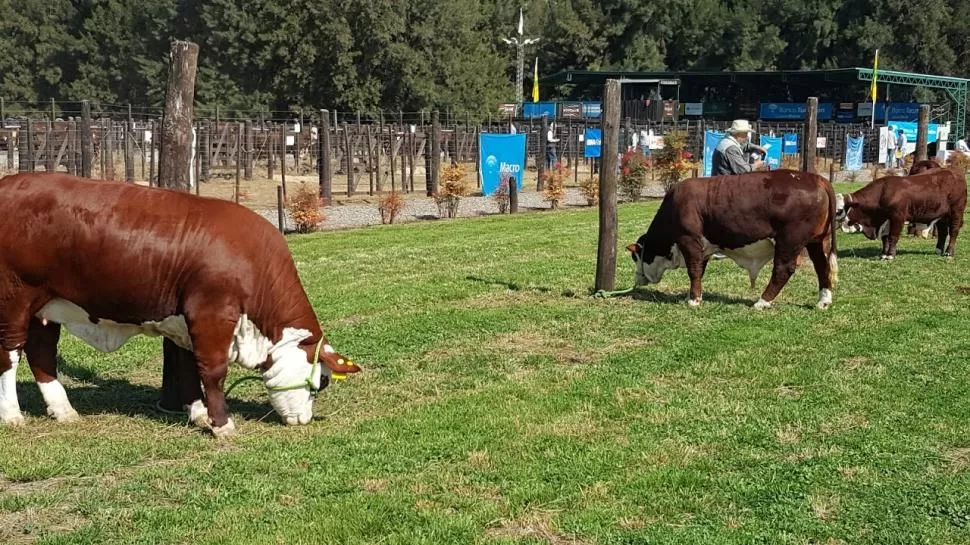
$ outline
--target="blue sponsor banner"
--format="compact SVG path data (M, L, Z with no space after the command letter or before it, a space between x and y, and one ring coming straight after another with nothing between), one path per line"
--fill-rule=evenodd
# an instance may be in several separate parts
M718 144L725 135L725 133L706 130L704 138L704 169L703 176L710 177L712 172L712 166L713 153Z
M583 113L585 117L590 118L600 118L602 114L602 107L600 102L583 102Z
M775 137L763 135L759 135L759 142L761 146L766 149L766 153L765 162L771 170L778 170L781 166L783 147L783 138L780 136Z
M785 133L783 136L783 154L794 155L798 154L798 133Z
M891 122L890 125L897 131L902 128L908 144L915 144L917 137L918 124L914 122ZM938 124L928 124L928 137L927 144L937 142L938 136Z
M858 171L862 169L863 163L864 136L858 136L855 137L847 135L846 151L844 164L847 171Z
M557 108L555 102L539 102L535 103L527 102L523 104L523 116L526 118L541 118L544 114L553 120L556 116Z
M889 103L889 121L908 121L917 122L920 108L920 103ZM877 115L878 117L880 112L877 109Z
M760 119L764 120L775 119L798 120L804 120L806 116L807 106L805 103L760 103ZM824 120L828 120L833 117L834 109L834 103L818 103L817 119Z
M523 174L525 170L526 152L526 134L495 134L481 133L480 138L480 169L482 177L483 194L487 196L493 193L498 187L501 181L509 176L513 176L517 183L517 187L521 190L523 182Z
M601 157L602 136L602 130L598 128L586 128L584 136L584 158L597 158Z

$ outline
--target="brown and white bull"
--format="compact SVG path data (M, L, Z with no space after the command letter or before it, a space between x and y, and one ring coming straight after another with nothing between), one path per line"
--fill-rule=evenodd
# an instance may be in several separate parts
M249 209L230 202L173 191L113 182L98 182L60 174L16 174L0 179L0 376L0 421L16 424L22 422L15 381L16 368L24 352L50 415L61 422L78 418L57 378L56 352L61 325L99 351L114 352L135 335L162 336L194 354L205 395L186 406L191 422L222 437L236 429L227 411L223 386L230 363L260 372L272 406L286 425L307 424L312 418L313 393L326 387L333 375L358 372L361 368L333 350L322 330L304 290L286 242L272 224Z
M937 234L936 255L954 256L957 238L962 227L967 200L967 186L962 172L955 168L945 168L934 160L915 162L908 176L888 176L875 180L852 194L837 194L840 222L849 227L858 226L869 240L881 240L883 244L881 260L893 260L896 256L897 244L905 224L908 220L917 233L935 227Z
M691 178L678 183L664 198L646 233L628 247L636 266L636 284L658 283L666 270L686 266L691 285L688 305L699 306L702 298L702 278L713 253L723 253L748 271L753 285L758 273L768 262L773 261L771 279L754 308L767 309L794 272L801 252L806 249L819 281L818 308L827 308L833 301L832 288L838 274L835 195L830 182L818 175L788 170L777 170L707 178Z

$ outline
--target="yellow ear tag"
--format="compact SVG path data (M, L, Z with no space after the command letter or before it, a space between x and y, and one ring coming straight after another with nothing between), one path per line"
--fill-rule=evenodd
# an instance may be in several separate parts
M336 381L342 380L346 380L346 375L342 373L331 373L331 378Z

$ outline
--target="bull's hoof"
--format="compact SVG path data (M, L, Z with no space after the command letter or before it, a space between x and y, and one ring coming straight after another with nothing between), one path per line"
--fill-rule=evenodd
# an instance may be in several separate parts
M220 427L212 426L211 420L209 424L212 432L217 439L224 439L235 435L236 429L232 418L228 418L226 424Z
M312 419L312 416L308 417L298 416L288 416L281 419L286 426L291 426L304 425L309 424Z
M886 261L891 261L895 259L895 257L894 255L890 255L884 254L880 256L880 259Z
M80 416L73 407L53 406L55 407L48 407L47 412L48 415L53 418L59 423L70 423L80 421Z
M209 428L209 419L207 409L201 400L197 400L187 407L188 411L188 416L189 422L197 427L204 429Z
M935 255L940 256L945 256L944 252L941 249L937 248L935 250Z
M9 408L0 408L0 423L10 426L19 426L23 425L25 420L21 412L17 409Z
M818 309L827 309L832 304L833 300L833 296L831 290L826 289L822 289L819 293L819 299L817 305L816 305Z
M695 308L700 306L702 301L700 300L702 299L688 299L686 302L689 307Z
M753 306L754 309L758 310L762 310L771 309L772 303L763 299L759 299Z

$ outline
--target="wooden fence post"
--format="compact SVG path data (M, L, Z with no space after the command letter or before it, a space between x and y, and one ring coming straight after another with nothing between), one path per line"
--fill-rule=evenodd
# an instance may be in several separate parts
M441 163L441 130L439 117L439 113L436 109L432 114L432 128L431 135L432 139L431 146L431 185L427 189L427 197L438 192Z
M53 115L52 118L45 122L46 134L44 145L44 164L46 172L52 172L56 169L55 160L55 137Z
M32 124L29 117L26 122L26 133L27 155L27 170L31 172L35 171L35 152L34 148Z
M273 124L269 123L266 127L266 132L265 147L267 154L267 176L269 180L272 180L274 176L274 151L276 139L273 136Z
M930 106L926 104L920 106L918 121L917 140L914 161L924 161L928 159L928 135L929 113Z
M161 130L158 186L185 192L189 191L189 175L192 153L192 126L198 53L199 49L193 42L175 41L171 43L170 63L164 113ZM200 399L202 394L195 358L192 352L182 349L166 338L163 342L163 371L160 406L168 410L179 410L193 399Z
M93 156L94 152L93 147L90 102L87 100L82 101L81 118L81 177L91 178L93 173Z
M155 153L156 143L158 136L156 129L157 126L154 120L149 120L149 131L151 135L151 139L148 143L148 160L149 166L148 185L151 187L157 186Z
M234 201L238 204L240 200L240 184L242 156L242 149L244 145L244 123L237 123L236 140L236 149L235 182Z
M549 121L547 115L543 115L541 119L541 126L539 138L539 148L536 153L537 173L537 192L541 192L543 188L545 172L546 172L546 149L548 145L548 139Z
M353 149L351 144L351 140L349 128L349 124L347 122L343 122L344 139L345 149L344 154L346 158L346 163L347 167L346 171L347 177L347 196L350 197L354 195L356 187L356 183L354 179L353 154Z
M245 147L244 152L244 179L248 181L253 180L253 154L254 142L252 120L246 119L244 127L245 132L244 143Z
M280 164L281 182L283 201L287 202L286 173L286 160L287 152L286 154L287 145L286 132L287 134L286 126L286 122L280 124Z
M285 233L285 220L283 203L284 199L284 192L282 184L277 184L277 202L278 222L278 226L281 233Z
M28 171L28 164L29 160L28 156L27 147L26 129L23 125L19 125L17 140L18 156L18 172L24 172ZM29 118L26 123L29 125Z
M331 159L330 118L328 110L321 110L321 123L318 142L319 150L318 154L319 188L319 194L323 201L323 206L329 206L332 202L332 180Z
M620 104L620 81L610 78L605 84L603 104L603 129L602 170L600 176L599 207L599 232L595 290L614 290L616 267L617 223L617 186L616 175L619 144Z
M129 118L125 124L124 137L124 151L125 181L133 184L135 175L134 156L134 145L132 140L134 135L133 122L129 112Z
M809 97L807 102L806 117L806 132L803 145L803 155L802 170L813 174L817 172L816 161L817 147L817 119L818 97Z

